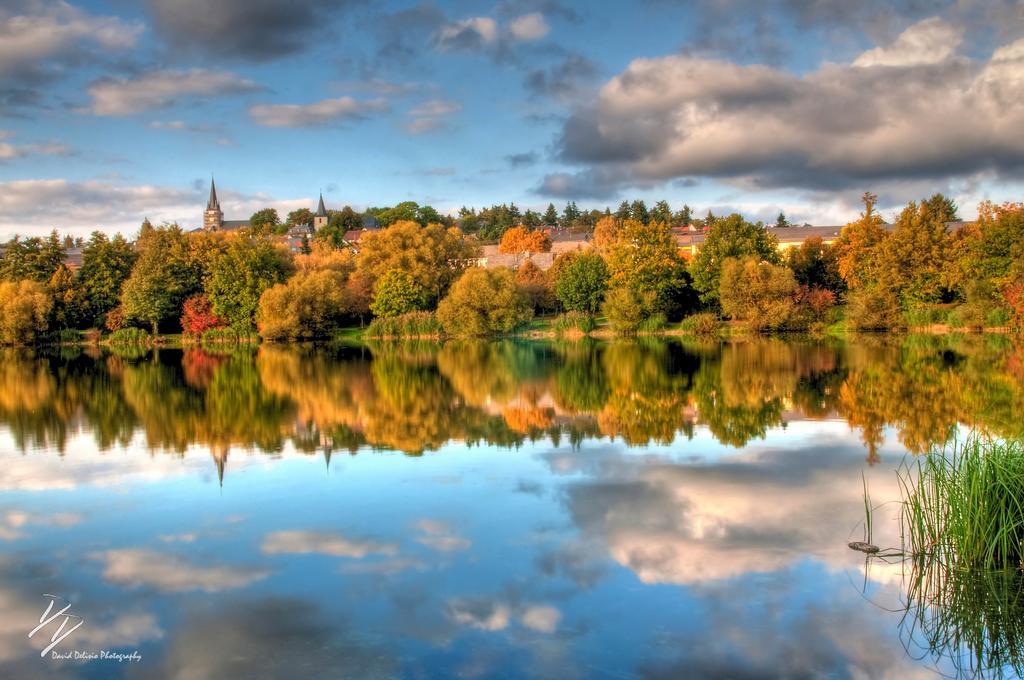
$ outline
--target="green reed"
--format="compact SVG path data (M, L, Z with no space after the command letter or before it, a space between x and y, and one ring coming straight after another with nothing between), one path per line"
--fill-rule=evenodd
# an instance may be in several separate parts
M904 552L913 557L933 559L946 568L991 570L1021 567L1024 552L1024 440L997 441L973 434L965 439L904 464L899 471L899 481L903 497L902 522Z

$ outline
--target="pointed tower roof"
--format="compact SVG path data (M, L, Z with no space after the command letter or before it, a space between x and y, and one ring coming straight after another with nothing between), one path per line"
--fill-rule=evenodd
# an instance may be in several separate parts
M319 203L316 215L318 217L328 217L328 214L326 210L322 194L321 191L319 199Z
M209 197L207 206L207 210L215 210L219 211L220 209L219 201L216 192L215 183L213 178L211 176L211 184Z

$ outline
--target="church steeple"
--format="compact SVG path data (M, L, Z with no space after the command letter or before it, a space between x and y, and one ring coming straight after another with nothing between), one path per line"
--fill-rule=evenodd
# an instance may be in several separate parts
M215 183L213 178L211 176L211 184L209 197L207 206L207 210L220 210L220 206L219 201L217 197Z
M320 192L318 208L313 220L313 226L315 232L329 225L329 216L324 203L322 192Z
M208 231L220 229L223 224L223 215L216 192L215 182L211 175L211 181L210 192L207 205L204 214L204 229Z

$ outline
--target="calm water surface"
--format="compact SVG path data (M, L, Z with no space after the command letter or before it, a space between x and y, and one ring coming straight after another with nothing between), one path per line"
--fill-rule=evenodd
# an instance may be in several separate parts
M44 354L7 351L0 360L0 677L514 677L932 677L973 668L970 644L938 641L922 612L907 612L907 567L864 558L846 545L862 538L864 479L876 504L898 497L895 470L904 459L971 427L1005 437L1024 432L1024 349L998 337L931 338L821 342L765 340L721 344L671 341L559 344L501 342L319 348L271 347L232 352L205 350ZM41 659L64 616L29 639L51 599L84 623ZM893 505L875 511L874 542L899 545ZM53 654L102 652L139 653L140 661L54 659Z

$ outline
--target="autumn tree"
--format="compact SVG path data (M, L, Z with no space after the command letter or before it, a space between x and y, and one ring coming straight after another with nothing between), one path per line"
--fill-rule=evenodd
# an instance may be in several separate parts
M880 244L887 239L888 233L884 227L884 221L874 208L878 197L866 191L863 198L865 208L859 219L844 226L834 246L837 257L839 272L850 289L856 289L878 281Z
M608 284L608 268L603 258L596 253L584 252L572 257L564 266L559 268L555 285L555 294L565 310L594 314L599 310Z
M56 329L77 328L88 322L88 300L76 274L63 264L54 273L47 284L47 288L53 302L50 327Z
M552 249L550 239L545 232L538 230L530 230L523 226L517 226L507 230L501 238L499 246L499 252L509 254L548 252Z
M29 344L48 329L48 320L53 302L49 293L43 284L33 280L27 279L15 282L9 281L0 282L0 342L7 344Z
M204 295L200 294L188 298L183 305L183 313L180 321L184 334L198 337L208 330L225 326L227 322L213 311L212 302Z
M522 294L537 314L554 310L556 306L556 300L551 280L547 272L542 270L530 260L526 260L520 266L516 273L516 283Z
M622 221L612 216L602 217L596 224L594 230L593 241L594 247L603 254L606 254L617 241L621 230Z
M745 321L750 328L757 330L781 328L789 320L795 307L794 294L797 288L797 283L790 268L763 261L754 256L748 256L741 258L727 258L722 265L719 298L723 313L735 319Z
M16 236L4 244L0 258L0 281L18 281L27 279L43 283L47 283L64 261L64 245L55 229L46 239L35 237L23 239Z
M393 269L385 273L377 282L376 287L370 309L376 317L394 317L410 312L424 309L427 294L423 287L407 272Z
M946 226L951 208L939 194L932 198L919 204L912 202L901 212L889 237L885 239L885 246L876 250L878 262L876 275L879 285L896 291L904 307L912 306L916 304L941 302L946 291L943 280L951 247L951 241Z
M453 282L472 262L478 254L478 249L466 240L457 228L447 228L439 224L430 224L425 227L410 221L400 221L383 230L367 233L361 240L356 262L358 271L367 275L375 282L388 271L394 269L407 272L427 293L427 307L432 306L443 296Z
M336 329L348 310L345 294L344 275L337 271L326 269L298 273L286 282L269 287L261 296L256 319L259 334L267 340L291 340L329 337Z
M451 288L450 292L440 303L437 310L437 319L447 334L459 336L483 336L500 333L508 333L530 321L533 315L533 310L517 286L511 271L504 269L492 269L473 268L466 271Z
M300 208L289 212L287 218L286 225L290 227L299 226L312 226L314 217L314 213L307 208Z
M706 220L705 225L707 230L703 244L697 254L690 262L689 269L693 281L692 285L699 292L701 302L714 304L718 302L720 274L724 261L729 258L739 258L751 256L772 264L778 264L780 260L775 237L767 232L762 224L749 223L738 214L733 214L727 217L715 218L709 213L710 225Z

